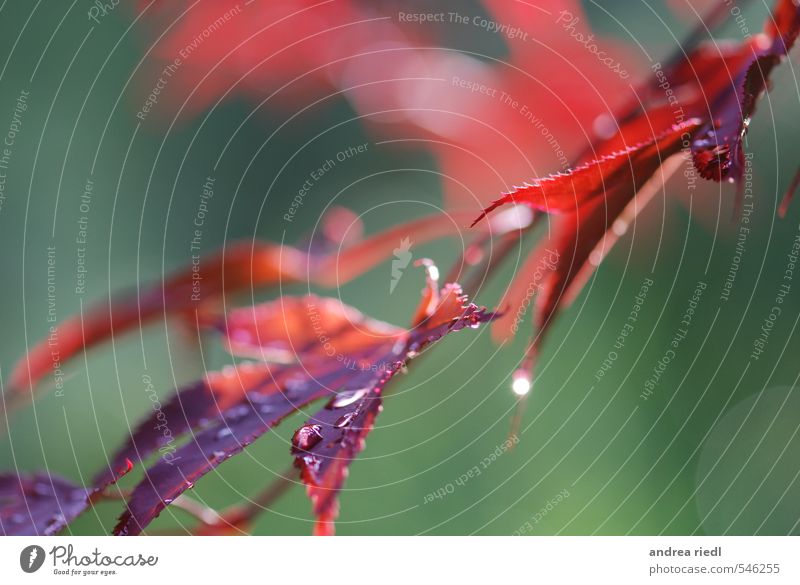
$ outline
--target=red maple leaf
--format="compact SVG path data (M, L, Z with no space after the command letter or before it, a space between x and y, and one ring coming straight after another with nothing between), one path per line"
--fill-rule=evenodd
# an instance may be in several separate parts
M634 106L621 113L617 132L593 147L592 154L596 157L565 172L534 180L496 200L476 219L473 225L499 206L512 203L526 204L538 210L565 215L555 219L549 236L539 243L512 283L504 300L507 315L495 323L495 334L499 339L516 332L516 318L532 294L538 294L534 319L540 330L530 344L523 369L531 369L556 312L574 296L599 262L599 258L591 259L592 252L605 255L616 239L611 227L619 224L621 233L678 165L667 161L682 150L690 152L696 171L705 179L740 181L742 176L743 140L758 99L767 89L769 75L792 47L800 30L800 7L792 0L780 0L761 34L721 51L713 51L704 43L691 48L685 57L676 59L664 70L658 69L641 102L651 109ZM686 95L678 108L670 98L675 95ZM545 271L540 270L546 257L555 258ZM531 289L531 277L538 272L541 276ZM675 114L686 119L674 125Z

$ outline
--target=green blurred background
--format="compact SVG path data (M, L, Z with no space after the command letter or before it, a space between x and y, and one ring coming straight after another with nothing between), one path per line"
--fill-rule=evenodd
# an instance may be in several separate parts
M659 202L645 214L652 227L667 221L664 240L650 237L659 230L628 232L551 334L525 411L519 445L462 486L455 482L505 441L515 404L508 379L524 348L524 338L498 351L485 330L451 336L397 382L363 454L354 464L341 500L340 534L629 534L800 534L800 442L797 412L798 339L794 334L800 301L792 289L762 357L744 367L779 285L798 226L798 208L778 221L775 206L798 161L800 110L795 72L782 66L752 125L748 150L754 153L754 223L729 302L718 299L735 251L737 225L730 220L730 193L721 202L694 201L706 219L691 218L685 201ZM115 291L158 280L163 272L186 265L199 191L222 148L253 107L237 98L223 102L205 122L202 116L173 127L149 122L137 129L130 77L147 47L142 31L130 29L132 12L121 6L90 31L87 2L5 0L0 15L0 131L10 122L19 92L31 92L13 150L0 217L4 285L0 291L4 334L0 340L0 365L5 379L24 349L47 335L47 247L56 246L56 310L59 321ZM264 145L264 139L286 119L283 113L263 110L236 133L216 172L215 194L204 230L204 252L238 238L294 241L308 233L331 198L363 215L369 233L426 213L442 199L434 158L422 151L381 147L357 122L347 122L305 147L267 191L288 157L323 129L354 117L351 108L343 102L300 117ZM12 415L9 436L0 437L0 469L47 470L86 483L151 405L140 378L146 370L162 395L204 373L197 350L177 325L160 325L120 338L69 365L63 396L47 393L32 407ZM191 495L220 508L253 494L289 465L288 439L303 417L295 417L199 482ZM633 28L655 54L664 56L689 27L660 2L652 3L655 14L639 2L616 1L585 5L593 25L604 34L625 37L623 27ZM421 277L411 270L389 297L390 260L340 289L342 299L372 316L403 325L418 299ZM303 489L297 488L258 518L256 534L309 534L313 517ZM313 167L346 144L372 144L353 164L339 164L310 195L288 231L281 217L298 185ZM698 279L709 284L690 332L650 400L641 400L642 387L666 349ZM594 376L613 344L658 253L639 323L610 371L597 383ZM88 224L86 293L74 294L79 205L88 177L95 183ZM67 529L73 534L107 534L122 506L103 502ZM413 249L415 257L429 256L445 268L458 256L459 242L446 241ZM513 272L510 262L477 300L492 305ZM152 526L153 530L192 526L186 514L167 510ZM502 55L506 48L488 33L471 40L489 55ZM205 356L209 369L229 361L218 347ZM760 23L767 9L756 5L746 11L751 22ZM427 503L424 496L451 485L454 493Z

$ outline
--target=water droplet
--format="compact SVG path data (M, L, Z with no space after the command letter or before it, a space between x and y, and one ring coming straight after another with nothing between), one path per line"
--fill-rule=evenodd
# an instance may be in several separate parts
M233 434L233 432L229 427L226 427L222 428L216 433L215 438L216 440L220 440L224 438Z
M532 385L530 375L527 370L519 369L512 374L512 390L516 395L521 397L526 395L530 392Z
M323 439L321 432L321 427L318 425L314 425L306 424L299 428L294 434L292 438L292 444L297 448L303 450L307 450L313 447Z
M357 414L354 412L350 412L343 415L337 419L334 423L334 428L341 428L349 425L353 419Z
M225 418L228 423L235 423L240 421L248 415L251 411L250 407L246 404L242 404L231 408L225 413Z
M615 235L620 236L624 235L628 229L628 223L621 219L616 219L612 226L612 230Z
M216 461L225 457L226 454L225 451L220 450L216 450L212 452L211 457L212 461Z
M284 393L288 396L295 395L303 389L305 385L305 379L301 377L297 376L286 380L284 387Z
M164 498L163 501L164 505L167 506L171 504L174 500L173 498Z
M363 388L353 391L341 392L333 397L328 404L328 408L331 409L341 408L352 404L364 397L367 393L369 389Z
M606 113L602 113L596 117L593 122L593 129L596 136L603 140L610 138L617 132L617 123L613 117Z
M267 414L273 412L275 408L271 401L274 400L274 394L270 395L262 394L258 392L248 392L247 397L251 405L263 414Z

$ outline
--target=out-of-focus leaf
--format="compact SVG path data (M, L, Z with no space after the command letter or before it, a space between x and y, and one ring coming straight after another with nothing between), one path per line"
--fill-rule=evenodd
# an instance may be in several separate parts
M110 473L108 477L88 488L80 487L61 477L47 473L25 474L20 475L9 473L0 475L0 534L5 536L34 535L44 536L57 534L75 518L90 506L95 495L102 491L108 484L113 483L132 468L130 461L124 461L115 473Z

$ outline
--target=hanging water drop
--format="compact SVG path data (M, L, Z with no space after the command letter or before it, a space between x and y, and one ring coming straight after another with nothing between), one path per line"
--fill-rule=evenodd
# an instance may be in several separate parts
M527 395L530 391L532 387L531 377L527 370L519 369L512 374L512 390L516 395L521 397Z

